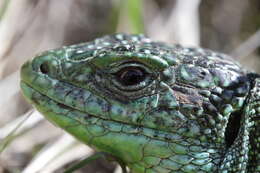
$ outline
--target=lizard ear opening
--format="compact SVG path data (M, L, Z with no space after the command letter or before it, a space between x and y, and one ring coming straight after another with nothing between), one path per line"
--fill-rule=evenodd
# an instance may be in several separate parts
M227 148L231 147L238 135L241 124L240 126L241 121L242 111L241 109L241 111L237 111L232 113L229 118L227 126L225 132L225 138L226 146Z

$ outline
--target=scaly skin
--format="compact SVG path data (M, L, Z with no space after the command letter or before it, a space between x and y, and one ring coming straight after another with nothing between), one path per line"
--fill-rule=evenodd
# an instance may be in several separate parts
M225 55L199 48L184 48L178 45L170 45L158 42L154 42L141 35L116 34L97 39L91 42L66 47L45 52L23 65L21 72L21 87L24 95L48 120L67 131L81 141L101 151L111 154L122 161L135 173L167 172L190 173L216 172L223 173L253 173L260 172L260 120L259 116L260 108L260 79L258 75L249 73L233 60Z

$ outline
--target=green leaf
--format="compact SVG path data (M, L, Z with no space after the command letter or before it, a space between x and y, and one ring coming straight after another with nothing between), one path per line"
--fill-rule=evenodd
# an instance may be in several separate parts
M24 122L32 115L30 114L24 118L9 134L0 142L0 154L4 151L7 146L11 143L13 139L16 139L14 138L18 135L16 134L17 130L24 124Z
M111 157L112 156L108 154L103 152L99 152L97 153L96 153L80 161L66 170L65 171L64 173L72 173L77 170L84 167L85 166L91 162L100 158L107 159ZM127 173L127 171L125 165L120 161L116 160L119 164L121 167L123 171L123 173ZM114 157L113 159L115 159Z
M4 0L3 4L0 8L0 21L2 19L8 7L10 0Z
M142 8L143 1L141 0L127 0L127 4L126 2L128 12L128 16L132 25L132 28L134 33L143 33L144 31L143 15L142 12L143 6Z

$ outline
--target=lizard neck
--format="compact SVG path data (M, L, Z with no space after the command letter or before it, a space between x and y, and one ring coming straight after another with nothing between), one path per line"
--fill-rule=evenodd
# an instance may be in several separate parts
M249 130L249 160L247 168L248 173L249 172L260 172L260 153L259 155L260 149L260 144L259 146L260 138L260 76L258 75L254 75L255 79L253 80L252 81L252 88L250 92L250 95L248 103L248 109L247 113L249 118L249 123L251 126Z
M240 124L241 124L238 135L232 146L228 150L225 155L224 159L222 160L219 172L234 172L238 173L247 172L254 173L260 171L260 155L258 154L260 150L260 145L258 144L260 140L260 108L259 110L260 104L260 76L256 74L248 74L248 76L251 81L251 89L247 98L244 109L243 108L242 116Z

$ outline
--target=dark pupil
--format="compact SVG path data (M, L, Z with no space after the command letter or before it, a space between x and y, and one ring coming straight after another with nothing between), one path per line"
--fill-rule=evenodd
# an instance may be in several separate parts
M119 82L126 86L139 84L141 82L145 79L145 72L141 69L137 67L129 67L131 68L127 67L129 68L125 68L119 71L117 75Z

